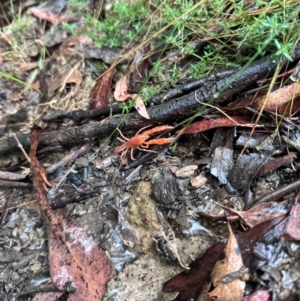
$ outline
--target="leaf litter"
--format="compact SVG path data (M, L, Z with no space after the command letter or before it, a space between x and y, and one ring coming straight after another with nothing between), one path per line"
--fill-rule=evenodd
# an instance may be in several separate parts
M171 113L170 120L184 135L177 140L175 148L156 148L151 165L143 164L137 151L136 167L129 165L123 168L114 152L115 143L98 148L88 143L78 159L70 155L54 168L49 168L46 177L35 153L31 152L34 185L46 216L49 245L51 282L47 277L48 287L54 284L63 291L70 290L68 301L78 298L111 300L116 297L122 300L195 300L204 297L224 300L224 290L231 299L250 300L257 298L288 300L292 295L296 301L299 290L297 274L299 254L298 215L299 207L297 203L291 205L291 197L284 201L285 191L295 192L297 181L294 172L299 166L297 155L289 152L288 148L298 151L297 124L293 115L297 106L298 83L289 84L270 93L265 114L260 120L255 132L271 138L265 143L256 143L256 148L248 147L241 157L236 142L242 135L252 138L246 127L253 128L251 109L257 109L264 102L265 96L260 96L252 103L228 92L229 97L234 96L234 106L224 103L221 111L212 107L185 129L179 123L193 106L176 107L177 103L183 102L186 93L204 95L206 87L198 81L196 89L190 89L191 85L180 88L181 101L169 97L174 91L159 97L159 102L168 101L175 112ZM144 83L148 78L152 62L150 44L139 48L127 70L114 78L116 69L112 68L89 87L85 87L87 76L82 62L97 58L110 65L119 60L120 49L98 48L86 39L78 38L66 42L62 27L55 27L62 21L70 21L65 0L54 12L37 8L31 11L37 18L54 24L52 38L33 30L28 33L41 38L50 52L54 48L55 52L39 74L40 88L44 95L43 101L52 101L53 109L80 107L82 103L71 102L85 95L86 107L107 108L112 83L116 83L115 96L123 101L134 98L136 108L142 117L128 114L133 121L127 128L137 131L145 120L155 127L159 121L141 97ZM44 238L32 212L39 212L28 204L29 212L24 209L7 210L3 207L4 222L0 244L12 246L13 259L1 272L0 282L8 296L16 295L17 279L29 289L27 296L39 291L36 287L22 283L30 271L41 272L42 260L28 256L23 261L19 253L35 252L35 246L45 249ZM23 95L15 85L11 97L7 94L14 109L2 123L2 133L17 127L18 116L23 116L24 121L41 113L38 109L28 109L41 101L40 96L27 91ZM223 221L231 218L224 215L230 207L250 229L243 229L235 218L227 236ZM211 139L214 129L232 128L232 136L212 146ZM273 137L275 114L282 106L289 111L280 121L281 126L277 140ZM58 129L65 126L65 121L59 125L48 124L57 139L48 139L46 130L41 136L41 147L45 141L62 141ZM25 76L38 65L29 68L30 60L39 54L39 48L32 43L28 49L31 59L26 58L27 68L22 69ZM109 257L98 245L107 250L119 273L108 285L109 289L104 297L105 286L114 273ZM6 174L9 182L31 184L31 178ZM51 211L48 199L52 201L61 200L66 209ZM54 166L64 154L59 149L44 167ZM248 212L244 207L244 192L253 191ZM5 194L5 199L18 206L15 200L22 199L21 184L13 200ZM220 81L211 83L211 87L224 86L228 79L216 76ZM252 206L255 202L271 195L271 202ZM166 283L164 289L174 294L162 293L162 283L179 273L176 277ZM3 169L15 164L3 157ZM134 189L140 184L146 183L145 193ZM76 221L83 220L84 231L66 216ZM250 288L246 291L253 294L243 298L245 281ZM199 177L206 180L191 186L192 180ZM52 188L47 197L42 181ZM86 258L87 248L96 256L91 259ZM67 274L59 273L63 259ZM244 276L253 276L257 270L257 279L248 281ZM33 149L37 147L38 141L37 137L31 141ZM2 56L2 66L8 68L6 58ZM190 271L182 271L180 264L185 267L190 265ZM280 189L282 183L287 183L288 190ZM38 24L34 17L30 16L31 24ZM6 104L4 100L0 105L4 113ZM229 77L238 71L229 69ZM8 256L1 248L1 258ZM255 78L250 85L259 85ZM76 138L79 134L78 127L74 131ZM72 128L72 121L68 120L66 124ZM200 217L199 211L209 213ZM219 114L230 111L229 116ZM38 230L32 239L35 226ZM276 205L273 199L282 201ZM87 233L95 237L95 243ZM163 116L160 122L169 119ZM37 293L34 300L42 296ZM86 290L87 281L91 288ZM21 114L25 107L27 114ZM225 187L229 181L232 187ZM61 103L55 104L57 98Z

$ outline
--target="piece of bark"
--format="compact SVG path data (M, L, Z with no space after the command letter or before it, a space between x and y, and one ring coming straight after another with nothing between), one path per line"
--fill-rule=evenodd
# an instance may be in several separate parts
M241 194L245 193L248 188L249 188L251 184L253 179L258 171L269 159L270 155L266 154L263 156L259 156L261 154L253 153L251 154L245 154L239 158L233 167L229 172L227 178L233 188L237 190Z
M149 108L148 113L151 119L147 121L137 113L131 113L126 116L116 116L103 120L103 121L76 127L66 130L55 131L55 132L42 133L40 139L40 144L44 146L58 144L65 146L90 142L101 139L102 137L110 135L116 128L122 124L122 129L125 130L129 129L134 130L150 125L157 125L155 124L177 121L192 116L197 113L199 117L205 111L200 111L201 106L198 102L207 102L215 99L212 103L218 104L232 96L232 95L253 84L260 79L274 71L280 59L272 59L269 57L265 57L253 63L247 68L227 78L223 79L211 84L203 85L200 89L166 103ZM0 154L14 151L18 149L17 142L11 137L0 142ZM28 134L16 134L23 147L28 148L30 142ZM294 59L300 58L300 44L298 44L294 51Z

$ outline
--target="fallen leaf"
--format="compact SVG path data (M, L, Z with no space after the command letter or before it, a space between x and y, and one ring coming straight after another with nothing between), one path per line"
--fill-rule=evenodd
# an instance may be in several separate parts
M292 99L300 95L300 86L299 82L297 82L280 88L270 93L265 104L264 109L270 111L276 111L277 108L282 106ZM266 96L261 96L263 97L256 98L252 104L251 103L250 107L255 108L259 108L263 106L266 98Z
M252 294L241 299L238 301L271 301L271 293L266 289L262 288L256 291Z
M300 239L300 230L299 232L300 226L300 204L293 204L292 208L291 209L287 218L287 224L285 230L283 234L283 238L286 240L292 240L299 241Z
M27 14L31 14L40 19L51 23L56 24L63 22L75 22L80 21L81 17L77 15L73 15L71 12L70 14L66 11L67 9L67 1L57 0L55 1L47 1L36 7L32 7L27 10Z
M145 58L145 55L148 54L151 48L150 44L148 44L138 50L136 54L130 67L131 68L129 69L134 71L130 72L129 77L128 90L137 94L139 90L141 85L144 81L148 75L149 67L150 69L151 63L149 57Z
M33 129L30 136L31 142L30 158L31 162L30 164L33 177L33 184L36 198L40 204L41 210L46 221L47 227L49 251L50 273L53 283L60 289L67 287L75 289L76 293L70 293L68 301L83 301L102 300L106 290L106 284L114 275L114 269L110 260L104 251L96 245L91 237L81 228L76 225L64 214L59 210L51 210L41 176L43 169L36 156L36 152L39 140L39 130Z
M148 114L144 103L142 99L139 95L135 94L129 94L127 91L127 78L128 77L124 76L120 78L116 84L114 95L114 98L118 101L124 101L128 99L128 98L135 99L135 107L138 113L143 117L147 119L151 119L150 118Z
M79 41L74 39L65 44L60 50L60 51L53 56L44 67L40 74L39 73L40 88L43 95L43 100L46 101L50 99L59 88L61 92L67 83L75 83L77 89L81 83L82 79L81 71L83 67L84 57L80 52L76 51L76 43Z
M225 241L222 240L208 249L204 255L197 259L190 265L190 269L188 272L184 271L166 282L163 287L163 290L167 292L180 292L174 301L184 301L197 300L197 299L201 292L202 288L209 279L212 270L215 264L219 259L225 247ZM249 268L250 273L254 272L266 262L266 260L262 260L256 257L253 251L256 244L265 236L274 238L275 235L278 231L277 225L280 226L285 217L279 217L272 220L268 220L248 230L237 235L237 239L245 267Z
M167 292L180 292L174 301L182 301L197 300L198 297L202 289L202 285L203 285L208 281L211 272L216 262L220 257L225 247L224 241L221 241L211 247L207 250L203 256L191 263L189 272L185 271L181 273L164 283L163 290Z
M230 279L228 282L223 280L223 278L232 273L238 272L244 267L241 254L238 243L233 233L230 224L228 222L229 236L224 252L225 258L220 260L216 263L214 268L211 274L211 282L210 287L213 286L213 290L209 291L208 294L211 300L225 301L232 300L237 300L243 297L244 294L245 282L237 278Z
M214 128L223 127L243 126L248 127L252 127L255 125L251 123L250 123L248 119L241 117L235 116L231 116L233 117L222 117L215 119L211 119L199 121L192 124L186 127L182 132L178 131L181 134L194 134L203 132Z
M261 95L257 96L253 95L248 95L244 96L240 99L229 103L224 110L233 112L233 111L237 114L244 114L248 111L244 108L249 107L255 109L260 109L264 104L264 109L272 112L276 112L285 116L289 116L289 113L296 112L300 104L299 105L300 86L299 82L293 83L287 86L282 87L270 93L266 102L266 95ZM266 94L267 90L263 92Z
M276 202L269 202L258 204L254 206L250 209L247 211L239 211L229 208L228 209L236 214L241 217L243 221L247 226L251 228L267 220L274 219L274 218L286 215L289 210L290 206L290 202L284 201L280 203Z
M111 86L112 78L114 70L114 68L110 68L100 76L96 81L96 83L91 91L90 96L90 108L93 109L103 108L107 106L108 102L109 93Z
M116 84L114 93L114 97L116 101L124 101L128 99L129 98L131 98L130 94L127 93L128 86L127 83L127 78L125 75L118 80Z
M151 119L150 118L147 111L145 104L143 100L139 95L135 94L135 107L138 113L143 117L147 119Z

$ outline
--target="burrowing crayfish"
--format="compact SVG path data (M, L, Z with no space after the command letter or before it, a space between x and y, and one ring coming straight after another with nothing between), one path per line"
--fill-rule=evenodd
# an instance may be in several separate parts
M124 159L126 155L128 150L131 149L130 156L132 160L135 160L133 156L133 150L136 149L143 151L150 152L155 152L153 151L148 149L149 145L160 145L167 144L173 142L174 138L164 138L154 139L147 141L145 140L149 139L152 134L164 131L165 130L172 129L173 127L163 125L165 126L158 126L151 129L143 132L143 133L140 132L149 126L140 129L133 137L129 139L129 138L125 137L119 129L116 129L120 132L119 133L122 138L116 138L119 140L124 143L115 149L115 152L118 153L122 152L121 156L121 160L123 160Z

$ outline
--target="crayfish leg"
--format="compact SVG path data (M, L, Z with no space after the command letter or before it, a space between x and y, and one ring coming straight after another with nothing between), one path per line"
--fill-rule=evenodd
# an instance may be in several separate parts
M124 162L124 159L128 151L128 149L127 149L123 151L120 157L122 162L123 160Z
M130 154L131 160L134 161L135 161L135 158L133 156L133 151L134 149L132 147Z
M136 149L139 149L141 151L154 153L158 153L156 151L143 148L139 147Z

